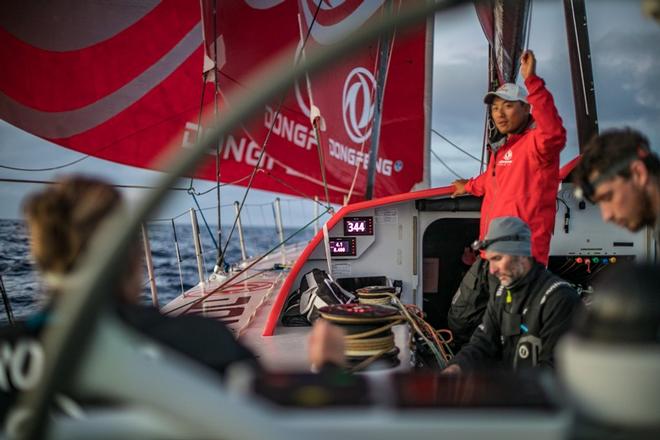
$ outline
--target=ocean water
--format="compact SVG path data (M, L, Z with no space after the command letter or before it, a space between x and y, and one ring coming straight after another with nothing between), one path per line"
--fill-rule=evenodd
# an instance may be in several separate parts
M44 289L38 274L29 254L29 244L25 224L19 220L0 220L0 273L16 319L24 318L39 309L44 301ZM185 291L199 282L192 230L190 225L176 224L176 233L181 258L180 271L176 256L173 227L170 223L149 223L148 231L160 306L165 305L181 293L182 285ZM278 236L274 227L262 226L244 227L247 256L259 256L277 244ZM212 271L215 263L217 253L214 243L206 229L201 225L200 233L207 277ZM230 265L239 262L241 257L238 235L235 230L226 252L226 260ZM313 230L309 228L292 237L291 242L306 242L313 236ZM151 302L151 296L146 269L144 276L143 302ZM0 323L7 323L7 318L4 305L0 300ZM229 235L230 227L223 227L223 241ZM285 238L294 233L296 228L285 229ZM211 230L216 234L215 228Z

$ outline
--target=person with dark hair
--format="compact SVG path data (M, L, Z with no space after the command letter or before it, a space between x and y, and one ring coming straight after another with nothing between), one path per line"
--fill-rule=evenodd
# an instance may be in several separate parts
M629 128L608 130L593 138L587 146L578 165L573 172L573 179L579 195L600 207L602 217L605 222L612 222L633 232L637 231L646 226L654 228L656 245L660 246L660 161L657 154L651 151L648 139L640 132Z
M529 367L554 367L554 348L557 341L570 327L573 313L581 302L575 289L567 282L550 272L532 256L531 232L527 224L517 217L499 217L492 220L485 239L474 244L477 249L485 251L485 258L489 263L489 270L500 282L495 294L490 297L481 323L474 332L468 344L464 345L443 371L447 374L455 374L484 368L521 369Z
M558 371L563 386L577 410L576 426L581 428L588 436L578 435L574 438L610 438L615 432L614 439L660 439L660 413L657 408L660 401L660 318L660 276L656 265L646 263L642 264L629 262L612 266L594 281L591 305L577 313L572 329L560 342L557 347Z
M18 393L34 386L42 373L44 353L38 338L51 317L52 304L65 294L61 280L75 269L80 257L86 250L99 225L116 209L123 204L121 194L109 184L93 178L74 176L65 179L29 197L24 204L32 256L43 277L48 293L48 304L45 309L14 326L0 329L0 348L11 357L0 359L0 419L3 419ZM193 315L170 317L164 316L155 308L139 304L143 281L142 257L139 246L135 246L129 251L127 269L116 282L112 304L119 318L126 324L140 333L224 376L228 366L240 364L259 371L260 367L252 352L238 342L222 322ZM343 336L341 329L322 323L312 329L313 348L310 352L310 363L320 367L327 363L342 365L344 361ZM25 355L20 362L22 369L7 368L5 364L11 364L21 352Z
M491 117L500 135L499 140L489 142L490 159L486 171L474 178L467 180L461 179L454 181L454 197L468 193L477 196L483 196L481 211L479 239L484 239L491 219L502 216L516 216L526 222L531 229L532 254L535 260L545 266L548 262L550 242L554 228L557 190L560 182L559 176L560 154L566 143L566 132L551 95L542 79L536 75L536 60L532 51L525 51L520 58L520 72L529 93L523 88L513 83L506 83L495 91L487 93L483 101L489 105ZM448 318L448 322L458 346L467 341L481 320L488 298L497 282L492 277L488 278L488 267L481 254L468 271L451 303Z

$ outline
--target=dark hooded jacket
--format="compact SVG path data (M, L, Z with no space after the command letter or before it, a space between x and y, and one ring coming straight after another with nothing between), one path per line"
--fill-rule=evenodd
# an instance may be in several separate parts
M188 315L173 317L164 316L157 310L151 307L127 305L118 306L117 312L122 321L138 332L170 349L194 360L223 376L228 366L234 363L242 362L258 370L258 364L253 354L236 340L226 326L219 321ZM0 422L4 420L10 407L14 404L19 393L35 386L43 371L44 351L42 347L40 337L45 325L53 315L48 308L24 321L18 321L15 326L0 328L0 350L3 354L0 364Z
M570 284L547 270L540 263L535 263L530 271L508 289L501 285L493 296L491 295L481 323L474 332L470 340L450 363L457 364L465 371L483 368L493 368L514 369L521 350L519 343L529 338L537 338L540 346L537 355L537 366L554 367L553 352L557 341L570 327L573 314L580 304L580 299L576 291ZM526 364L519 359L521 365Z

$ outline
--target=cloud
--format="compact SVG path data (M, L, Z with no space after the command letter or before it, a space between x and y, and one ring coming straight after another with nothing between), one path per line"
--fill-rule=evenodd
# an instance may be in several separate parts
M657 43L659 32L650 32L631 34L626 34L619 32L612 32L594 43L594 66L603 72L603 78L612 81L611 91L628 94L640 108L650 111L660 111L660 77L658 73L660 69L660 47Z
M660 26L653 32L648 31L633 33L625 33L618 31L612 31L593 43L593 59L596 90L603 89L607 92L596 96L601 128L629 126L642 130L651 138L651 142L658 151L660 136L660 65L660 47L657 43L660 32Z

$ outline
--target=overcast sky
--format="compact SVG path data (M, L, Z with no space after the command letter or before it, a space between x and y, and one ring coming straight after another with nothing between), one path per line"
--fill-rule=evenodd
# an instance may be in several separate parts
M652 146L658 151L660 141L660 24L642 16L638 1L592 1L587 6L600 129L626 125L640 129L649 136ZM477 157L481 154L485 105L482 101L486 86L487 58L487 44L475 15L473 6L469 4L436 17L434 73L433 128ZM544 78L554 97L569 134L567 146L562 155L562 164L577 155L575 122L562 2L558 0L544 2L534 1L530 45L537 55L537 73ZM81 158L81 154L38 139L0 121L0 165L24 168L44 168L62 164ZM100 175L117 184L144 184L154 180L155 172L115 164L102 160L89 158L64 170L68 172L83 172ZM455 173L466 178L478 174L479 164L432 134L432 148ZM20 218L20 203L26 193L36 189L39 185L0 182L0 218ZM175 191L157 217L174 217L192 206L190 195ZM51 180L64 171L24 172L0 168L0 178ZM284 202L284 215L296 220L312 218L311 204L294 200ZM432 157L432 185L448 185L456 176ZM258 224L271 214L270 207L263 208L254 206L249 223ZM276 194L253 190L249 202L255 204L271 202ZM242 198L243 188L224 188L222 195L224 204ZM199 199L202 208L215 205L215 192ZM128 197L135 199L142 190L126 190ZM206 182L197 184L198 189L207 188L212 184ZM229 216L229 208L222 215ZM210 220L216 215L209 213Z
M659 152L660 142L660 24L642 15L639 1L586 1L598 116L600 130L627 125L642 131L648 136L655 150ZM471 5L465 6L436 17L435 50L434 111L433 128L475 156L480 157L482 143L485 106L482 101L487 81L487 44ZM568 142L562 154L562 165L577 155L577 137L563 7L563 1L533 2L531 32L528 46L535 52L537 59L537 73L546 80L546 85L553 95L568 132ZM466 178L476 175L480 165L433 134L432 148L454 171ZM433 185L448 185L455 178L437 159L433 159Z

